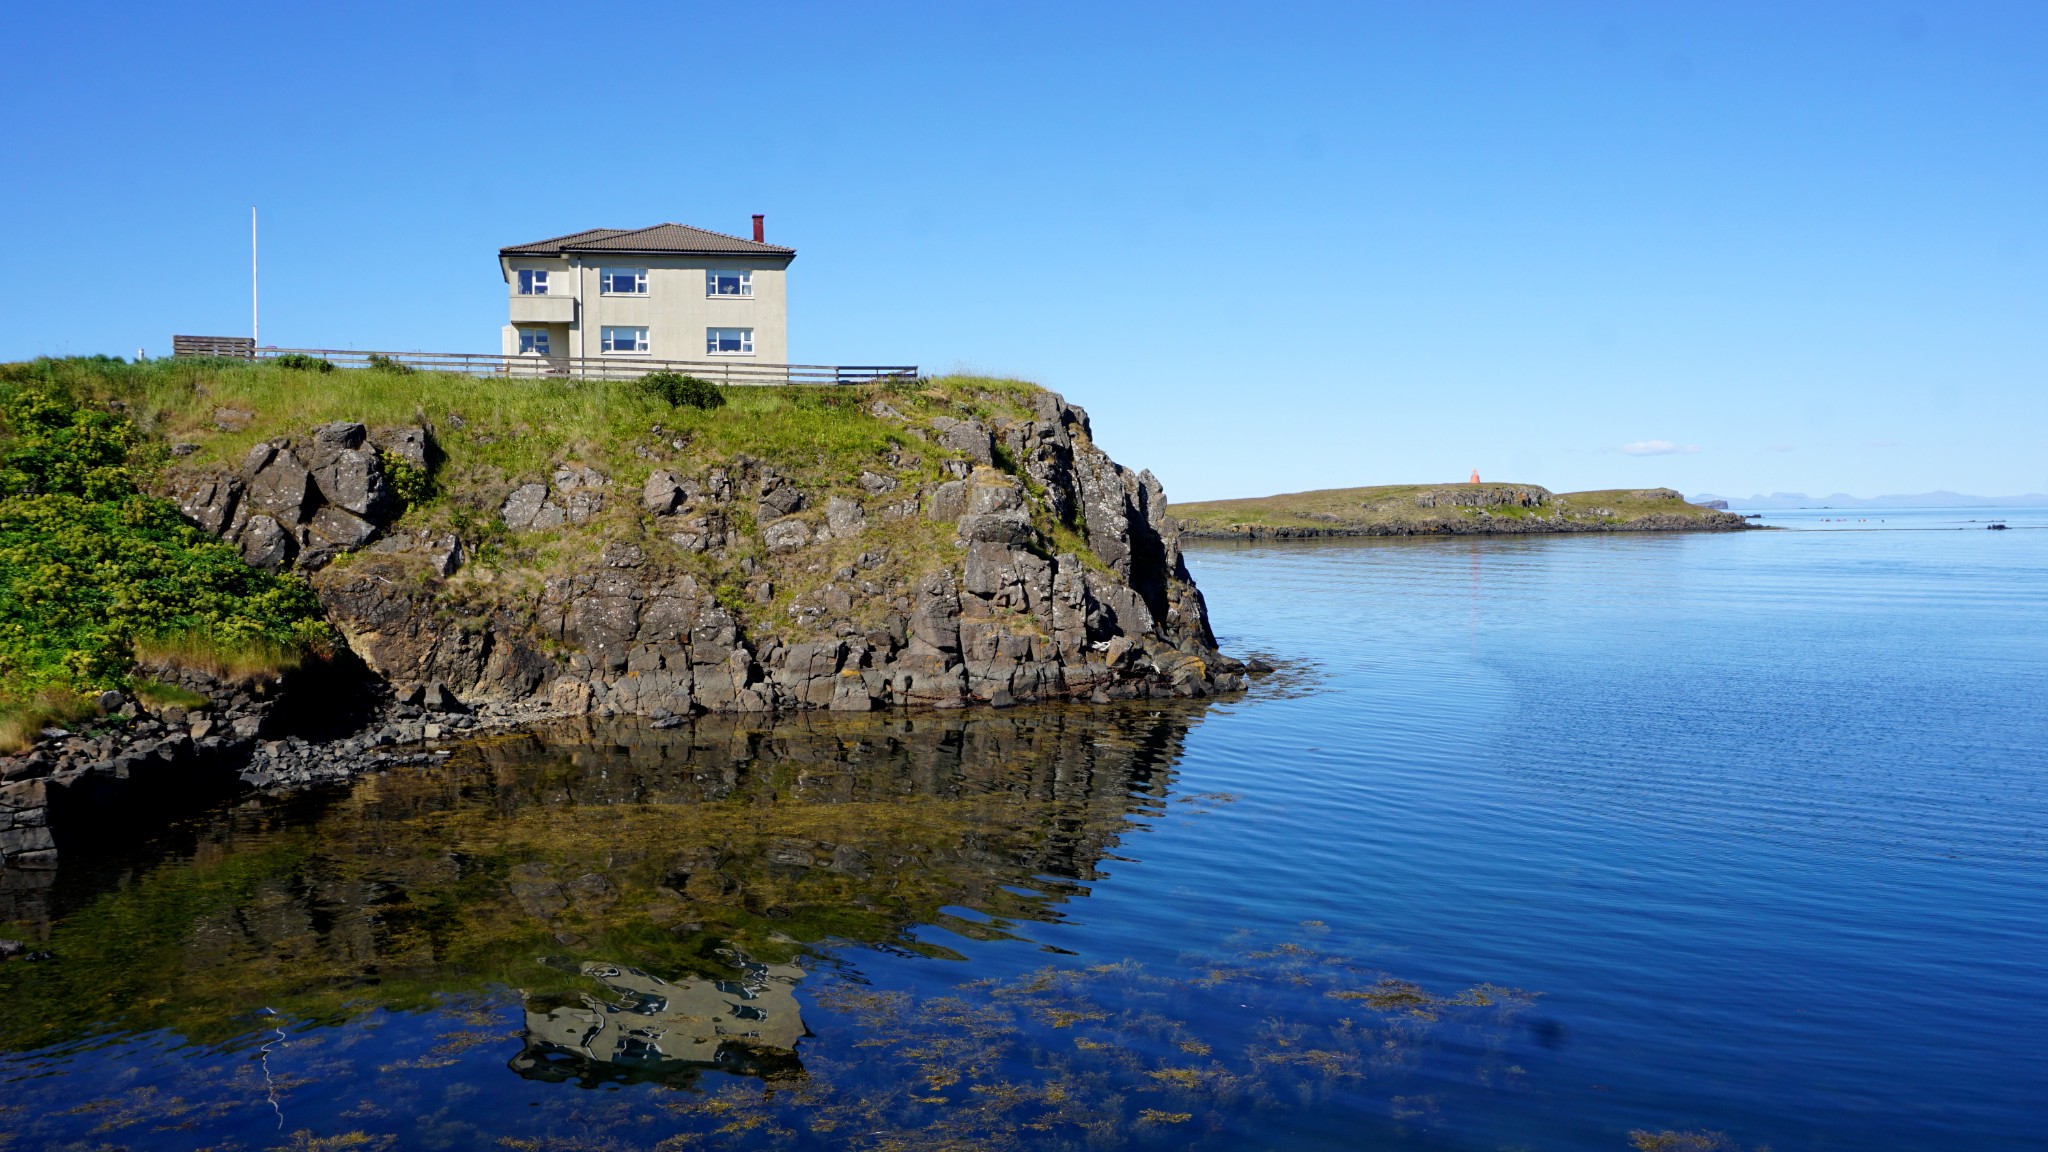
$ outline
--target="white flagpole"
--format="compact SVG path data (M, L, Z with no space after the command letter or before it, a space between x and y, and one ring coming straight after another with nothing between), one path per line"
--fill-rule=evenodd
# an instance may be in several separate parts
M252 205L251 212L252 331L252 343L260 343L260 329L258 305L257 224L257 209Z

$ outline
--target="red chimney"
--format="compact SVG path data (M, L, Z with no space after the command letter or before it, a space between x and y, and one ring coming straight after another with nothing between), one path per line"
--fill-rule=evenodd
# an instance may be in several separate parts
M753 238L756 243L765 242L765 229L764 225L765 215L755 213L752 217L753 225Z

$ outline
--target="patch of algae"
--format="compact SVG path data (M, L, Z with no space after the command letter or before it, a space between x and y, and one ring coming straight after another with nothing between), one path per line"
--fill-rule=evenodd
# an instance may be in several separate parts
M1048 966L1004 981L980 980L925 998L838 979L815 993L816 1005L849 1026L850 1046L808 1051L801 1072L748 1089L730 1086L663 1105L691 1123L672 1147L713 1147L747 1133L834 1133L841 1148L866 1149L1094 1147L1181 1125L1206 1133L1248 1113L1326 1103L1373 1080L1394 1086L1428 1054L1441 1052L1449 1033L1500 1037L1534 998L1502 989L1429 997L1440 1015L1421 1021L1402 1007L1362 1020L1325 1013L1248 1020L1172 1009L1197 1003L1219 966L1236 971L1227 1000L1295 973L1332 992L1372 976L1343 955L1291 941L1283 948L1242 948L1179 973L1154 974L1130 962L1079 969Z
M1656 1132L1636 1130L1629 1132L1630 1145L1641 1152L1743 1152L1743 1148L1726 1134L1718 1131L1680 1130L1663 1130ZM1757 1152L1768 1152L1764 1148Z

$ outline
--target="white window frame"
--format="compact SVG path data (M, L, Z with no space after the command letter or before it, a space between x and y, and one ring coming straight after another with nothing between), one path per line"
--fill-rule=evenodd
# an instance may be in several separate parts
M749 356L754 354L753 340L754 332L753 327L707 327L707 342L706 354L714 356ZM735 351L720 350L717 346L720 341L720 333L738 333L741 347Z
M549 272L544 269L518 269L517 274L517 294L523 296L542 296L549 295Z
M518 342L518 355L535 355L545 357L551 355L551 338L549 330L543 327L516 327Z
M744 299L753 297L752 271L748 269L706 269L706 298L729 299ZM737 277L737 291L729 293L720 292L718 283L720 276Z
M644 268L620 267L606 267L600 269L600 294L608 296L648 296L648 270ZM633 277L635 286L631 291L615 291L614 278L628 276Z
M650 350L647 326L643 325L601 326L601 350L603 355L647 355ZM616 346L620 341L620 334L630 334L631 347L620 348Z

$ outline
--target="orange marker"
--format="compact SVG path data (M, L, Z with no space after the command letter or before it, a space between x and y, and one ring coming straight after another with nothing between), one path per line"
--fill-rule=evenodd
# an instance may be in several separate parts
M1475 484L1475 485L1481 483L1480 476L1476 468L1471 472L1470 483Z

